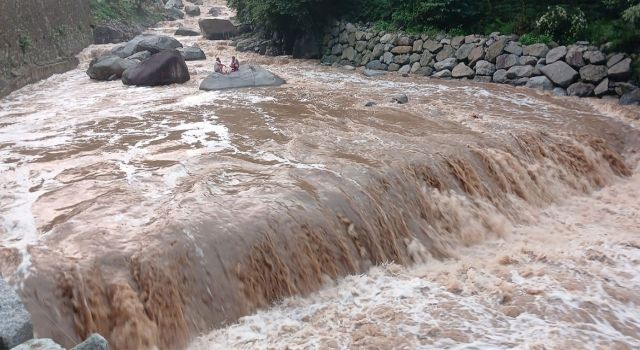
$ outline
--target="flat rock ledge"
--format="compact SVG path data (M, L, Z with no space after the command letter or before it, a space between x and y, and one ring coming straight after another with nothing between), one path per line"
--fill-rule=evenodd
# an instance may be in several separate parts
M275 86L279 86L286 83L283 79L263 68L258 66L245 65L240 67L239 71L228 74L213 73L203 80L200 86L200 90L211 91L256 87Z

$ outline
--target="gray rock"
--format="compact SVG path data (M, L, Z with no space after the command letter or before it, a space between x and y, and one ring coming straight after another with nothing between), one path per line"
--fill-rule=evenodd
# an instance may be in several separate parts
M445 45L438 53L436 56L436 61L440 62L441 61L445 60L445 59L453 57L455 51L453 47L449 45Z
M569 49L565 57L565 61L571 66L577 68L583 67L585 64L583 57L583 52L578 49L574 48L570 48L572 49Z
M410 56L407 54L402 54L404 55L399 55L395 56L393 61L397 64L402 65L408 64L410 61Z
M626 82L610 82L610 86L613 85L614 91L615 91L617 95L621 96L625 94L638 88L638 87L630 83Z
M474 70L469 67L463 63L461 62L455 66L452 71L452 77L455 78L461 78L466 77L470 78L474 76L475 74Z
M406 94L399 94L401 95L394 96L391 98L391 102L394 102L400 104L404 104L408 103L409 100Z
M566 63L562 61L557 61L553 63L540 68L541 72L557 85L563 87L567 87L573 83L579 76L579 73L572 68Z
M149 36L150 35L138 35L128 42L126 44L118 46L111 50L111 53L122 58L126 58L139 51L135 51L137 46L140 41Z
M546 44L542 43L537 43L539 44L534 44L526 46L523 49L523 55L528 56L533 56L539 58L546 57L547 53L549 52L549 48Z
M498 56L496 59L496 68L499 69L507 69L513 66L518 64L519 60L518 56L517 56L513 54L505 54Z
M528 77L523 77L513 80L508 80L507 82L512 84L516 86L524 86L528 83L529 79Z
M508 69L507 74L507 78L510 79L516 79L526 77L530 77L532 74L534 69L533 67L529 65L524 65L526 66L514 66Z
M492 81L492 77L490 76L486 76L476 75L473 80L474 82L485 83L491 83Z
M503 50L509 53L517 56L521 56L523 53L523 49L520 43L519 43L511 41L510 42L509 41Z
M364 41L359 41L357 42L356 43L355 50L358 52L362 52L367 48L368 44L368 42Z
M491 76L496 72L496 68L495 65L487 61L483 60L477 62L475 66L476 74L478 75Z
M485 54L484 48L481 46L476 46L470 53L467 58L470 67L474 67L476 63L484 58Z
M372 57L376 58L377 59L381 57L384 53L384 44L376 44L373 49L372 52Z
M99 24L94 27L93 31L94 43L98 44L119 43L125 41L128 35L124 30L116 26L111 25L107 24Z
M51 339L31 339L11 349L12 350L66 350Z
M404 36L399 36L394 40L393 44L397 46L412 46L413 44L413 42L411 38Z
M420 62L423 56L417 53L412 53L410 57L410 64L413 64L417 62Z
M559 46L557 47L552 49L547 53L546 58L546 64L551 64L565 57L567 53L567 49L566 46Z
M429 39L424 42L423 47L424 49L429 51L433 53L438 53L443 47L443 45L436 41Z
M586 82L595 83L599 82L607 76L607 67L603 65L594 65L590 64L581 68L579 72L582 80Z
M200 11L200 7L193 4L187 4L185 7L185 13L190 16L199 16L201 12Z
M421 66L424 67L425 67L429 66L432 61L433 57L433 55L431 52L427 51L425 51L422 55L420 61L419 61Z
M625 54L621 53L620 53L612 55L608 60L607 63L608 68L609 67L611 67L622 61L625 57Z
M538 77L534 77L530 78L526 85L526 87L535 89L544 90L552 90L553 88L553 83L545 76L536 76Z
M586 62L590 64L597 65L604 64L606 61L606 56L600 51L587 51L583 53L583 57L586 61Z
M352 23L347 23L345 26L345 30L349 33L356 33L357 29Z
M175 35L180 36L199 36L201 33L198 31L194 29L186 27L182 26L184 27L180 27L176 30Z
M378 60L376 60L369 62L366 66L366 68L369 70L378 70L383 71L387 70L388 67L387 64L383 63L382 62Z
M383 44L392 43L396 40L397 36L398 35L394 34L388 33L390 34L386 34L381 37L380 42L381 43Z
M0 321L0 349L10 349L32 338L33 338L33 327L30 314L26 309L17 293L0 277Z
M212 6L208 12L208 14L209 14L215 17L216 17L220 16L223 12L224 11L224 7L220 6ZM333 27L332 30L332 34L333 36L337 36L339 34L339 30L337 27ZM335 33L334 35L334 31L335 29Z
M423 52L423 47L424 41L420 39L419 39L415 41L414 40L413 46L413 50L411 51L419 53Z
M410 73L414 74L417 71L421 68L421 66L419 62L414 62L411 66Z
M106 339L100 335L94 333L88 337L85 341L79 344L70 350L109 350L109 345Z
M350 46L345 49L344 49L342 54L342 58L351 62L354 61L357 54L357 51L352 47Z
M436 71L446 70L450 70L454 68L455 67L457 62L455 58L448 58L443 60L436 63L435 63L434 67Z
M621 105L640 105L640 89L636 89L634 90L626 93L620 98L619 103Z
M440 41L441 44L446 45L451 45L451 39L446 38L442 38Z
M178 48L177 51L184 57L185 61L204 60L206 60L206 56L204 52L200 48L194 47L188 47L186 48Z
M187 2L194 3L192 4L202 6L204 4L203 1L204 0L187 0Z
M630 78L632 74L631 62L631 58L626 58L614 65L608 69L608 77L613 80L624 80Z
M455 57L459 60L465 60L470 55L471 51L475 48L475 44L471 43L467 43L469 44L463 44L457 49L455 53Z
M229 20L224 19L210 18L204 19L199 19L199 26L202 33L205 38L211 40L226 40L239 34L237 27Z
M176 83L184 83L190 79L190 75L187 66L183 57L177 50L164 50L152 56L141 63L126 69L122 75L122 81L124 85L147 86L151 86L168 85Z
M399 74L409 74L411 70L411 65L407 64L407 65L402 66L398 71Z
M485 60L492 63L495 63L497 57L501 55L506 45L506 39L502 39L498 40L492 44L487 48L485 56Z
M212 91L253 87L278 86L286 83L284 80L274 74L259 66L245 65L241 66L239 71L228 74L213 73L203 80L200 86L200 90Z
M365 105L365 107L372 107L376 105L376 103L371 101L369 103L368 101Z
M566 90L560 87L557 87L552 90L554 96L567 96L567 94Z
M339 58L337 56L333 55L327 55L329 56L324 56L321 61L321 64L324 66L330 66L335 63L338 62Z
M594 91L595 87L593 84L581 82L578 82L571 85L567 88L567 92L569 96L572 96L587 97L592 95Z
M334 55L341 55L343 51L343 49L342 45L338 43L338 44L333 45L332 49L331 50L331 54Z
M606 95L610 93L609 80L608 78L605 78L595 87L594 92L595 95L600 97L601 96Z
M134 53L142 51L148 51L154 54L164 50L170 50L179 48L183 46L179 41L172 37L161 35L152 35L148 36L144 36L141 40L137 42L134 49Z
M401 67L399 64L395 63L390 63L388 67L388 71L394 72L399 71L399 70Z
M184 6L181 0L168 0L165 4L165 9L177 8L179 9L184 7Z
M432 75L432 77L444 79L451 78L451 71L447 69L443 70L442 70Z
M172 8L166 10L165 13L165 19L169 21L174 21L185 18L184 17L184 13L180 10L172 7Z
M412 49L413 49L412 46L397 46L391 49L391 53L396 54L406 54L411 53Z
M433 73L433 69L430 67L420 67L420 68L416 70L413 74L421 76L431 76Z
M104 81L109 80L118 79L121 77L125 70L134 67L139 64L139 61L135 60L124 59L114 55L110 55L108 56L104 56L96 60L92 61L86 73L91 79Z
M497 70L493 75L493 81L497 83L506 83L508 79L507 78L507 71L504 69L499 69L501 70Z
M538 60L536 57L532 56L521 56L519 59L519 64L522 65L527 65L534 66L537 64Z
M465 38L464 36L457 36L453 38L452 38L450 42L453 47L460 47L463 42L464 42Z
M389 64L393 63L394 59L394 55L393 54L389 52L385 52L382 59L383 63L388 64Z

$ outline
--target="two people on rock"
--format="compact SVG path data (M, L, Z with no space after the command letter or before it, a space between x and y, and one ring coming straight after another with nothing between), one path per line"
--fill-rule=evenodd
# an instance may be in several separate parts
M237 60L235 56L232 56L231 63L228 69L227 69L225 65L221 63L221 61L219 57L216 58L216 61L214 65L214 71L217 73L223 74L227 74L238 71L240 67L239 61Z

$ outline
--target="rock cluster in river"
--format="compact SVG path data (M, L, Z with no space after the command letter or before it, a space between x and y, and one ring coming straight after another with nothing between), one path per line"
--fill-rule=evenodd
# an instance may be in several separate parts
M413 35L380 31L370 28L365 28L346 22L337 22L328 28L322 41L322 64L329 65L365 66L368 71L396 71L400 73L443 78L472 79L479 82L503 83L545 90L555 90L555 94L565 94L575 96L622 96L636 89L629 81L632 75L632 59L623 53L606 54L598 48L586 42L580 42L567 46L549 45L542 43L523 45L516 36L493 33L488 36L475 35L448 37L443 34L433 35Z
M150 86L183 83L189 80L190 76L185 61L207 59L204 53L199 47L185 47L178 41L172 37L159 35L139 35L128 42L113 49L110 54L94 59L87 70L87 75L92 79L110 81L120 79L127 85Z

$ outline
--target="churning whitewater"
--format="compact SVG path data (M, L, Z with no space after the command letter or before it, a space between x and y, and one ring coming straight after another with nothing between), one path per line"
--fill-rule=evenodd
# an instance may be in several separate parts
M391 75L369 79L359 72L319 66L316 62L238 53L225 41L209 41L199 37L177 37L186 46L197 43L209 59L188 63L191 80L185 84L150 88L124 86L121 82L93 82L84 74L90 60L110 50L114 45L94 45L81 52L79 68L14 92L0 102L0 271L19 291L33 317L36 334L69 346L95 331L107 337L113 349L413 349L418 348L631 349L640 347L640 216L638 164L640 110L635 107L622 107L602 101L554 97L526 88ZM282 87L218 92L198 91L199 84L213 69L213 59L233 56L244 63L261 64L287 81ZM172 35L181 23L195 28L198 17L158 24L150 33ZM401 105L390 102L397 94L407 94L410 103ZM216 1L205 1L206 7L221 5Z

